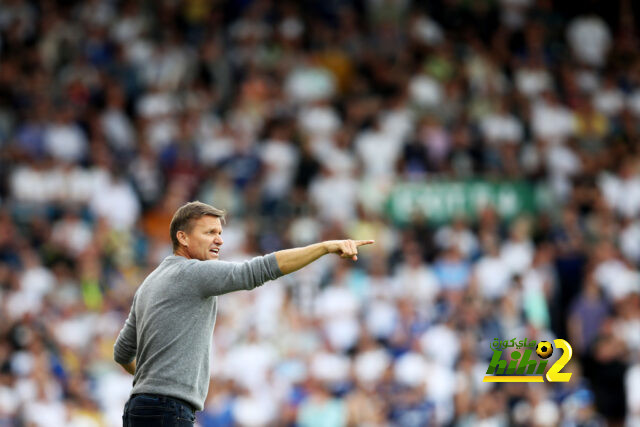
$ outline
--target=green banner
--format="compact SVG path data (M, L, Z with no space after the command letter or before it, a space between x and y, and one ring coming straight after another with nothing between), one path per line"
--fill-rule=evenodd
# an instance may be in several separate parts
M387 206L387 211L395 223L407 223L416 214L432 222L446 222L459 215L472 219L486 206L492 206L497 212L501 218L508 219L525 212L533 212L550 204L550 194L544 187L537 187L527 181L500 181L496 182L480 181L434 181L426 183L409 183L397 184L390 193Z

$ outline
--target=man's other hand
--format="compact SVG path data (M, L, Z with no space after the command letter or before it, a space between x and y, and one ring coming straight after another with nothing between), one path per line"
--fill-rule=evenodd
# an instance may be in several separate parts
M136 365L136 360L134 359L133 361L127 364L121 364L121 365L126 371L132 375L135 375Z

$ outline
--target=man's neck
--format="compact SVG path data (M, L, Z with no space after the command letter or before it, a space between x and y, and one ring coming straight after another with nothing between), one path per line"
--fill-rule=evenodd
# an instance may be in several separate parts
M188 254L187 251L181 247L174 251L173 255L176 256L181 256L188 259L192 259L191 258Z

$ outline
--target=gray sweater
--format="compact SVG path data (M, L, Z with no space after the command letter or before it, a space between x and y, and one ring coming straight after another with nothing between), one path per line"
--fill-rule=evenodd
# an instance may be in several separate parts
M274 253L240 263L233 263L216 260L200 261L173 255L166 258L144 281L135 293L129 316L114 345L114 360L122 364L130 363L136 357L136 367L131 394L140 393L162 394L179 398L191 403L198 410L202 410L207 395L210 376L209 362L212 338L217 312L217 295L240 290L250 290L282 275Z

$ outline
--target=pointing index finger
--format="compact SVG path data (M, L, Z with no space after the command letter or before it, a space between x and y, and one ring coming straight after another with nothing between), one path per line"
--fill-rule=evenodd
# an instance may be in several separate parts
M376 241L374 240L356 240L353 242L357 245L355 246L360 246L365 245L372 244Z

